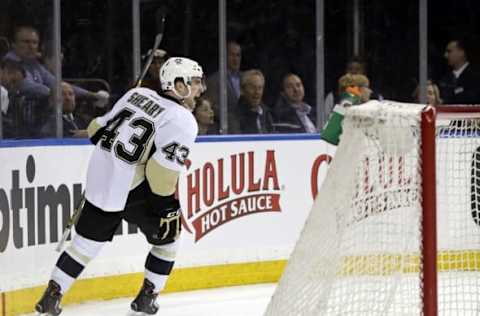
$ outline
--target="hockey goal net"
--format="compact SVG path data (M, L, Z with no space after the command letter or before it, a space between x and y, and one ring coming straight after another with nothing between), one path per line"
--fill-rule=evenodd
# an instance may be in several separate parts
M373 101L346 111L341 141L324 182L289 261L266 312L267 316L296 315L480 315L480 107L444 107L436 109L420 105Z

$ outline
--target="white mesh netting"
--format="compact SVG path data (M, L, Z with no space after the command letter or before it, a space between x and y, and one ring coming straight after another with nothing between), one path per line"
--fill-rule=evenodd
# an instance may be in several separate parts
M438 246L437 259L438 281L438 302L440 315L480 315L480 179L480 108L477 113L457 114L455 120L437 120L436 158L437 162L436 170L437 176L437 226Z
M296 315L420 315L422 310L420 257L421 253L421 206L420 137L421 105L371 101L364 105L349 109L345 115L342 138L325 180L275 293L266 311L267 316ZM472 218L477 216L476 180L478 176L478 194L480 191L480 148L478 154L478 175L472 166L479 140L473 119L452 123L448 121L437 129L437 178L438 246L439 310L441 315L480 315L480 292L478 251L480 244L480 228ZM480 207L480 194L477 202Z

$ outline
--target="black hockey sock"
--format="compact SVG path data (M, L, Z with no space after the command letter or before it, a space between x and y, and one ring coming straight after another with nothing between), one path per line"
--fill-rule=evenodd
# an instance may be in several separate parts
M149 253L145 265L145 278L147 279L155 285L154 291L157 293L161 291L164 287L166 282L173 267L174 263L173 261L167 261L163 259L157 257L151 253Z
M65 250L58 260L52 274L52 279L59 284L61 289L61 293L64 294L70 287L83 270L85 266L73 259Z

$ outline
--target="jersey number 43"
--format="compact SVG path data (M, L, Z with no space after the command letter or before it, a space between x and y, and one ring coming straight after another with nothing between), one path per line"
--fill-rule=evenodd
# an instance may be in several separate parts
M135 112L128 109L123 109L107 122L101 133L100 142L100 147L109 152L114 149L115 155L120 159L130 164L136 164L143 156L151 138L155 131L154 123L142 117L129 121ZM164 154L167 160L173 161L181 165L184 165L190 151L188 147L182 145L176 142L171 142L161 148L162 153ZM128 143L135 147L131 150L127 150L125 144L116 138L120 133L119 128L128 121L131 128L126 131L131 134ZM140 134L134 133L140 129Z
M123 109L108 121L102 133L100 144L101 148L110 152L113 148L117 157L130 164L135 164L141 159L151 138L155 131L153 122L150 121L142 117L130 121L131 117L134 115L134 111L127 109ZM131 135L128 142L135 147L131 150L127 150L125 144L119 140L115 141L119 133L119 129L126 121L129 121L129 126L133 129L130 131ZM140 128L140 135L134 132Z

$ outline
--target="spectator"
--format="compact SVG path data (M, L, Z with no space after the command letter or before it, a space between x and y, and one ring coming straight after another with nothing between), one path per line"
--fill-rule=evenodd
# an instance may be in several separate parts
M345 111L345 107L349 107L363 103L369 100L371 92L369 88L369 81L366 76L358 74L346 74L340 78L338 83L339 89L340 102L336 105L331 113L327 122L321 132L321 138L332 145L338 145L343 130L342 129L343 116Z
M21 87L21 91L24 95L42 98L48 97L50 93L50 89L44 82L43 78L48 76L44 73L48 72L44 67L39 64L38 59L41 56L38 50L39 44L39 34L33 27L25 26L21 26L16 28L12 45L13 50L11 50L4 56L4 60L10 60L22 63L26 73L26 79Z
M40 59L41 55L39 51L39 47L40 39L38 31L34 28L30 26L20 26L15 29L12 46L13 50L10 51L5 55L4 60L11 60L21 62L26 72L26 77L22 85L20 92L27 97L37 98L47 98L55 84L55 77L48 70L45 66L40 63ZM99 98L103 99L103 96L97 96L97 94L81 88L77 86L72 86L77 97L96 99Z
M160 69L164 62L168 59L168 55L166 51L161 49L156 49L153 55L152 62L148 70L146 77L142 82L142 86L158 92L159 94L161 91L160 86L159 73ZM144 64L148 59L152 52L151 48L146 54L142 56Z
M362 75L366 75L366 63L360 57L356 56L353 57L353 58L349 60L346 66L346 73L352 74L355 75L359 74Z
M438 86L430 80L428 80L427 85L427 104L434 106L440 105L443 103ZM415 102L420 103L420 98L419 87L418 85L413 94Z
M74 91L72 85L62 81L62 92L63 104L62 108L63 114L62 116L63 120L63 137L87 137L86 129L86 123L79 119L74 116L74 112L76 107L76 100ZM45 124L41 129L41 137L54 137L56 134L57 119L56 115L55 104L52 99L51 106L51 114Z
M227 44L227 80L226 84L227 90L227 98L229 130L230 133L236 133L235 127L231 128L230 126L230 122L235 119L238 100L239 100L241 87L240 86L241 76L240 67L241 69L242 50L240 44L235 41L229 41ZM217 121L216 124L219 125L220 112L219 107L219 71L207 77L207 86L206 97L210 100L212 100L214 114Z
M345 66L345 74L357 74L366 75L366 63L359 56L355 56L348 60ZM333 91L328 93L325 99L325 113L330 113L335 105L339 103L339 98L338 100L339 94L337 89L337 93Z
M480 94L478 90L478 84L480 77L478 73L469 62L468 50L466 48L466 43L461 40L457 39L449 42L446 48L444 57L446 58L448 65L452 70L439 81L439 86L440 92L446 104L475 104L480 102Z
M273 131L273 122L271 114L268 108L264 105L262 101L265 83L265 79L261 71L256 69L252 69L244 72L242 75L240 84L241 92L237 107L238 109L236 121L239 122L239 129L241 133L250 134L259 134L268 133Z
M44 118L43 114L47 106L50 89L44 82L44 78L48 73L52 78L52 86L54 83L54 78L38 61L40 56L39 49L39 34L33 27L27 26L20 26L15 29L12 48L3 58L4 61L16 62L21 65L25 72L25 76L15 98L19 101L15 107L15 123L17 130L15 137L24 138L34 137L42 123ZM18 128L21 124L22 128Z
M22 85L23 81L25 77L25 72L21 64L17 62L9 60L1 61L0 67L1 71L0 72L0 83L8 92L12 94L18 91Z
M198 135L215 134L212 128L214 124L214 114L213 109L211 103L207 98L201 97L196 102L196 106L193 112L194 115L198 124Z
M24 125L24 109L22 105L24 100L24 98L20 96L19 91L25 77L25 72L22 66L19 62L9 60L5 60L0 63L0 79L1 101L2 117L4 136L6 138L17 138L29 134L29 127Z
M40 38L37 30L30 26L20 26L15 29L12 48L5 56L3 60L8 61L14 61L20 63L25 72L25 79L23 80L19 90L19 96L23 97L21 107L17 105L17 110L20 111L16 121L21 123L25 128L21 129L22 134L17 137L35 137L47 118L45 115L48 111L48 97L51 96L51 91L56 84L56 80L52 73L40 62L41 55L39 51ZM108 100L104 94L94 93L76 86L72 86L77 97L105 104ZM50 56L48 49L46 55Z
M283 77L282 91L279 98L276 103L273 112L276 121L275 125L276 131L300 133L313 133L317 132L316 128L310 115L312 107L304 102L304 86L300 77L293 73L289 73Z
M371 92L369 85L369 81L367 77L363 75L357 74L349 74L347 73L339 79L338 85L339 93L339 103L342 107L356 105L366 102L370 100Z
M345 74L358 75L362 75L366 77L366 70L367 66L365 61L361 57L355 56L349 60L346 65L345 70ZM326 113L330 113L333 108L335 104L339 104L341 102L340 97L341 93L337 90L337 94L333 92L328 93L325 99L325 109ZM372 98L382 100L383 96L380 94L375 94L370 88L370 84L368 81L368 90L364 89L364 103Z

